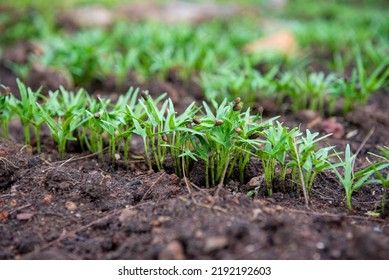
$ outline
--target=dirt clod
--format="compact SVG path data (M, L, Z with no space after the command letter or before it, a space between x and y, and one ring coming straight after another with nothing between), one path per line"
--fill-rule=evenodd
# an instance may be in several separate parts
M210 237L205 240L204 251L207 253L209 253L216 250L222 249L228 245L228 238L225 236L216 236L214 237Z
M158 258L161 260L184 260L185 258L184 249L182 245L179 241L172 241L161 251Z

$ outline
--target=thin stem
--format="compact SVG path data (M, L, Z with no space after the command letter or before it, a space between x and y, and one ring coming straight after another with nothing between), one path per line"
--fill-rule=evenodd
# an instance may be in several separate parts
M247 152L245 156L246 157L244 157L242 162L239 163L240 177L240 183L242 183L243 185L244 179L244 171L247 164L249 162L250 156Z
M40 126L34 126L34 129L36 141L37 149L37 153L41 153L41 145L40 136L39 132Z
M59 141L59 153L61 158L63 159L65 157L66 145L67 141L65 137Z
M129 137L128 137L124 139L124 145L123 149L124 159L126 166L128 166L128 160L129 150L130 142L131 138Z
M8 120L4 120L3 126L4 134L5 138L7 138L8 140L9 136L9 124Z
M29 124L23 124L24 133L25 139L25 145L28 145L29 147L30 143L30 128Z
M209 161L206 161L205 164L205 176L206 184L206 188L207 188L211 187L209 185Z
M144 146L146 158L147 162L148 162L149 170L152 170L152 163L150 157L150 155L148 149L148 142L146 138L144 140Z
M222 187L223 186L226 175L228 169L230 158L231 157L227 156L226 162L221 176L219 184L219 187Z
M109 148L110 152L111 158L115 159L116 147L116 143L115 136L111 136L110 145L110 150Z
M240 152L237 152L234 157L232 163L231 162L229 170L227 176L228 177L230 177L231 176L237 161L238 161L239 158L239 164L238 162L239 170L240 170L241 163L241 159Z
M305 201L305 204L308 209L309 207L309 203L307 191L304 179L303 173L301 167L299 155L295 144L295 141L293 141L293 146L296 157L297 165L299 170L300 180L302 185L303 193Z
M214 157L215 156L211 155L210 160L211 176L211 180L212 186L215 186L215 177L214 162Z

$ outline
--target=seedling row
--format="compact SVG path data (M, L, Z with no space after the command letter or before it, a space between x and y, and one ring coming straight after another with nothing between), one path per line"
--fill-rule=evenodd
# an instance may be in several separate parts
M174 26L152 22L131 23L120 21L108 30L99 29L79 30L72 33L54 30L35 13L33 24L36 29L35 39L37 47L36 51L29 56L26 64L18 64L6 60L6 66L17 74L24 81L28 80L29 71L35 64L62 72L76 86L87 86L97 80L101 81L114 76L118 88L127 87L128 74L132 72L140 83L152 79L166 79L171 72L177 73L184 83L194 80L200 85L208 102L214 98L220 103L224 97L231 99L244 95L245 102L249 104L261 98L272 98L278 100L279 105L286 102L293 111L305 109L317 110L323 114L332 115L340 108L341 113L346 113L366 103L370 96L387 88L389 75L388 42L384 35L389 30L386 18L378 11L364 11L350 9L346 15L353 15L346 21L342 16L333 22L318 20L311 21L307 24L297 22L293 22L288 25L295 35L299 50L287 55L262 51L250 53L244 52L244 46L256 39L267 35L254 18L240 19L231 18L228 22L210 22L195 26L185 24ZM7 35L17 37L19 28L11 26L7 31ZM369 25L363 24L370 17L373 22ZM319 64L323 70L315 69L314 64ZM324 57L319 52L328 52ZM20 26L27 25L21 21Z
M127 165L131 150L131 140L135 134L143 140L144 159L149 169L160 170L164 169L167 158L173 161L174 173L181 177L188 175L191 163L201 161L204 165L205 187L222 186L225 180L234 176L244 184L245 168L251 158L257 158L261 161L263 169L263 184L257 187L265 187L268 195L272 195L277 181L277 191L301 191L308 204L310 191L315 185L315 179L319 173L332 169L345 189L347 206L351 210L351 196L354 191L370 183L381 184L387 190L389 177L380 171L389 166L389 149L382 146L380 155L372 155L378 160L359 172L354 172L355 155L351 155L350 148L347 144L344 155L335 151L333 146L326 145L325 140L328 135L321 136L308 130L303 132L298 128L289 128L277 121L278 117L264 120L260 114L253 115L250 108L244 110L243 102L239 96L232 101L225 99L220 103L213 101L211 103L203 102L201 107L191 103L182 114L177 114L172 100L162 95L155 100L145 91L139 93L139 89L131 88L114 103L107 99L92 96L82 89L77 92L68 91L64 87L45 96L27 87L17 80L21 98L17 98L5 87L5 94L0 95L0 112L1 134L5 137L9 137L9 122L16 117L23 127L25 145L31 145L33 137L37 153L41 153L41 144L40 137L42 126L47 126L62 158L66 156L68 141L77 141L85 151L99 154L102 159L105 150L114 161L122 158Z

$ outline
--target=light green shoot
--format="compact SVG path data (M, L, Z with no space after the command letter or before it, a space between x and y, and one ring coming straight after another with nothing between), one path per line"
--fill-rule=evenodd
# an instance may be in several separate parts
M353 192L364 186L364 184L368 184L368 179L374 174L374 170L371 170L369 167L365 169L358 172L354 173L353 167L353 163L355 159L356 155L351 155L350 147L351 146L347 145L345 150L344 159L342 159L338 154L337 156L339 159L339 163L335 164L329 163L340 181L341 184L345 190L346 198L346 204L348 209L352 211L351 199ZM341 173L338 169L339 166L343 172Z
M374 174L376 178L368 182L379 184L382 185L383 189L383 193L381 201L381 213L383 214L385 210L385 206L387 202L387 195L389 184L389 173L386 174L386 176L379 171L381 170L389 167L389 149L389 146L379 147L380 152L379 156L378 154L370 153L372 155L382 161L379 162L371 165L371 167L374 171Z
M0 124L3 130L4 136L5 138L9 138L9 123L12 118L13 114L13 113L9 106L10 90L10 89L2 85L0 85L0 86L6 90L5 94L0 94Z
M34 112L36 112L37 101L40 94L40 90L35 92L30 89L32 88L28 88L17 78L17 83L21 97L20 100L13 95L10 96L8 105L15 115L17 115L23 127L25 143L25 145L30 145L31 141L30 130L30 126L33 122Z
M82 115L71 115L66 119L63 117L53 117L48 114L44 108L37 104L39 108L43 118L50 129L52 136L54 140L58 145L58 149L60 157L63 158L65 157L66 147L67 141L73 141L78 139L73 136L74 131L82 125L87 119L82 119Z

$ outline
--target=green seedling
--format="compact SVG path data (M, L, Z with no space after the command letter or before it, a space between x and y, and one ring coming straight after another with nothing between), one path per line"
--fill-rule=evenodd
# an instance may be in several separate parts
M86 105L87 99L87 95L85 90L81 88L75 93L71 91L66 90L64 87L60 86L59 89L59 93L57 92L51 93L50 101L52 106L51 111L54 107L56 110L55 114L59 116L64 116L62 117L67 118L75 114L84 112Z
M181 157L185 150L189 148L190 138L193 137L194 131L190 129L191 123L199 109L194 102L189 105L183 113L177 116L174 107L173 102L168 98L168 105L165 118L163 130L161 133L161 140L166 143L161 145L168 147L172 158L175 172L178 176L182 177L185 171L188 172L189 164L189 157ZM183 164L186 169L183 171Z
M226 177L230 175L237 162L241 180L243 180L243 174L244 168L248 161L248 155L253 147L259 143L256 135L268 126L270 122L259 122L260 116L250 116L249 110L242 115L241 108L240 98L236 98L233 102L228 103L226 98L220 105L213 101L214 112L207 103L203 102L203 106L205 113L203 117L193 119L193 125L192 129L197 132L193 134L191 141L194 150L187 149L183 155L201 159L205 162L206 182L206 187L211 186L222 185Z
M132 116L132 120L134 125L133 132L134 133L142 137L145 151L146 159L149 169L152 169L153 164L152 159L152 155L158 170L161 170L166 156L166 146L161 145L165 143L162 137L162 133L164 126L165 113L168 105L168 101L165 101L160 109L156 105L164 98L166 94L161 95L155 100L146 92L142 92L141 97L139 100L139 106L142 107L145 113L144 116L146 120L141 119L134 114L133 110L129 109L129 111Z
M128 160L130 144L134 128L134 123L133 119L143 119L146 114L144 113L142 108L137 101L138 99L139 88L134 89L132 86L125 95L121 95L116 103L112 108L112 112L115 112L115 118L117 122L117 129L115 132L115 137L114 139L115 145L112 146L115 147L117 142L119 142L122 138L123 142L123 157L127 166L128 164ZM115 156L113 151L110 153Z
M259 137L263 135L264 131L273 125L273 121L277 119L278 117L271 118L266 121L263 121L261 115L256 115L254 116L250 114L251 109L247 109L245 113L241 113L238 118L237 123L234 130L237 135L236 141L234 142L235 146L235 152L234 159L229 170L228 177L230 176L236 163L238 165L239 175L240 182L243 183L244 179L244 171L247 164L251 156L256 156L255 151L259 146L263 144L264 140ZM234 105L233 109L237 107L241 107L239 103Z
M46 36L51 33L51 29L52 27L45 17L39 13L34 9L25 9L22 14L16 13L12 8L7 12L2 11L0 18L0 26L2 26L2 35L0 39L0 44L3 45L9 44L22 40L27 40L39 38L42 38ZM2 3L6 6L8 4Z
M329 102L331 105L330 111L333 112L334 110L335 100L332 95L336 92L335 83L337 79L334 74L330 74L326 76L323 72L316 73L314 72L307 75L303 74L299 76L295 76L293 80L294 84L294 91L291 92L293 110L297 111L305 109L315 110L324 113L326 102ZM329 99L332 97L331 101Z
M39 95L40 95L40 90L35 92L30 89L32 88L28 88L17 78L17 83L21 98L18 99L13 95L10 96L8 104L9 107L12 111L19 119L22 125L24 133L25 145L30 145L31 141L30 131L30 127L33 122L34 117L34 113L36 114L37 110L36 108Z
M192 77L193 77L197 70L203 69L202 68L205 63L208 67L208 71L211 71L211 69L216 69L213 67L215 60L212 58L215 58L214 54L215 53L211 51L209 55L208 53L210 50L206 49L202 46L197 46L193 44L188 44L182 49L178 49L176 53L175 52L174 65L179 69L179 74L182 80L187 81Z
M330 168L329 159L335 155L328 153L334 148L333 146L321 148L317 151L317 144L330 135L326 135L319 137L319 132L311 133L307 128L306 132L306 136L299 138L297 141L295 136L293 139L293 143L289 142L292 147L296 147L296 152L292 148L290 156L291 160L287 165L292 168L292 181L296 182L296 172L298 168L298 162L301 166L301 178L304 178L304 182L300 183L306 187L307 196L308 195L312 187L317 174L321 172Z
M37 104L43 118L50 129L52 136L54 140L58 145L58 150L61 158L65 158L66 147L67 141L73 141L78 139L73 135L74 131L78 129L88 119L83 119L81 115L72 115L65 118L61 116L59 117L54 117L49 114L41 105Z
M150 68L151 74L155 75L160 79L166 79L168 71L173 68L174 64L173 55L175 50L174 50L173 46L169 46L171 47L166 47L161 51L162 50L157 50L151 49L146 50L146 55L150 57L152 62L151 63Z
M163 164L167 154L166 146L162 145L166 142L162 137L164 128L166 109L167 111L168 102L167 100L163 103L160 109L157 107L158 101L154 101L148 94L148 92L143 92L142 98L140 99L140 103L147 115L147 122L144 122L145 130L148 140L149 145L150 145L154 160L158 170L160 170L163 168Z
M86 127L89 128L89 137L85 138L85 142L88 147L90 151L99 153L101 157L104 146L104 137L107 132L110 139L109 143L109 155L114 158L116 151L116 140L119 135L115 132L119 130L119 123L116 119L116 113L110 113L105 110L101 110L93 113L87 110L86 113L88 114Z
M113 159L115 157L117 146L117 142L120 137L120 132L125 124L124 113L122 110L110 110L111 102L109 99L103 99L99 97L96 99L88 97L87 101L88 109L82 112L87 120L83 125L81 135L82 142L90 151L99 153L101 157L104 146L104 141L105 137L109 137L109 154ZM126 101L126 99L130 97L128 94L123 98L118 101ZM121 104L120 107L121 109L125 104ZM117 109L120 108L117 104Z
M338 86L344 98L344 112L348 112L353 109L356 104L360 106L366 104L367 101L371 94L386 86L389 75L389 60L386 59L379 64L370 75L366 72L366 68L363 63L361 54L358 52L356 59L356 68L352 72L350 79L340 82Z
M387 204L387 199L389 183L389 173L385 175L380 172L381 170L389 167L389 149L389 148L388 146L380 147L379 146L380 154L369 153L372 155L377 158L381 160L380 162L373 164L370 166L374 171L375 179L368 182L373 183L374 183L382 185L383 189L383 193L381 201L381 213L384 214L385 208L386 202Z
M339 163L335 164L329 163L331 167L334 171L340 181L341 184L345 190L346 198L346 204L348 209L352 211L351 199L353 192L364 186L364 185L368 183L368 179L373 175L375 171L369 167L355 173L353 169L353 162L355 161L356 155L351 155L350 148L348 144L345 149L344 160L338 154ZM342 174L338 169L339 166L342 170Z
M0 93L0 123L3 130L4 136L5 138L9 138L9 123L12 118L13 114L11 109L9 106L9 100L11 92L10 88L7 87L3 85L0 85L5 91L5 93Z
M216 74L206 71L200 75L200 80L201 84L205 91L205 96L210 100L214 99L221 100L220 97L234 99L240 96L244 96L247 103L251 103L256 100L260 91L265 96L270 96L276 91L276 84L274 81L275 76L279 71L278 67L273 67L270 71L263 75L254 69L248 60L240 62L244 64L244 69L240 70L239 62L231 62L230 64L226 64L218 70Z
M273 191L273 181L276 175L277 162L279 165L280 180L284 185L286 173L287 164L286 166L286 157L288 152L290 148L288 145L290 139L298 136L299 132L295 129L290 131L280 123L277 122L276 126L271 126L263 132L264 138L265 138L263 146L259 148L257 152L257 156L261 159L264 170L264 175L265 183L268 195L272 197Z
M100 63L105 63L104 58L112 50L110 45L111 41L107 39L108 35L101 30L97 29L85 30L78 32L73 35L63 36L51 36L45 41L44 46L45 51L43 56L34 56L31 60L36 61L43 65L61 69L65 68L71 75L76 85L82 85L90 82L94 79L101 78L97 75L102 72L100 69Z

